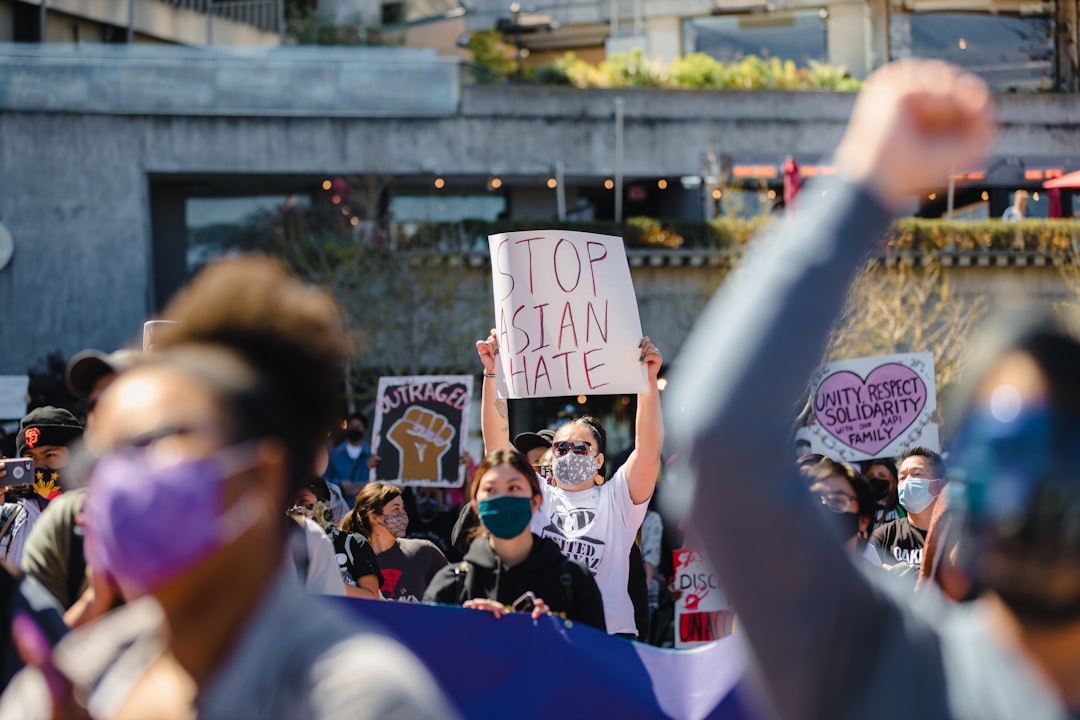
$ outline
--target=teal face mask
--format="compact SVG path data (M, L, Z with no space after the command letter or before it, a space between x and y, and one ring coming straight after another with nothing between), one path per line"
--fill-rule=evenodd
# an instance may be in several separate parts
M529 525L533 512L531 498L505 495L485 499L478 502L478 509L481 521L485 528L495 537L502 539L511 539L522 533Z

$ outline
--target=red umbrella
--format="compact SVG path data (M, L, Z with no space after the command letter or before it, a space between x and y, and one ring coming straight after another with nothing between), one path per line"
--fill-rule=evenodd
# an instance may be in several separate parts
M1080 189L1080 171L1075 171L1056 178L1046 181L1042 184L1044 188Z

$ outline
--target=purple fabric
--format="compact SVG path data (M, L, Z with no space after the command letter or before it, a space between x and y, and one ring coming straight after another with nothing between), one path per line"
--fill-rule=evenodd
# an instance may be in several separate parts
M225 475L218 456L179 463L165 467L153 467L141 453L129 452L109 455L98 463L91 476L85 507L87 560L95 572L105 572L126 588L144 594L194 566L220 546L223 536L221 497Z

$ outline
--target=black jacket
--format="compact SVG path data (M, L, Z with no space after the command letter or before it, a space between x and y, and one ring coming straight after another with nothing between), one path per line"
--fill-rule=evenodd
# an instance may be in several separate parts
M424 601L459 605L470 599L487 597L509 606L527 591L532 591L537 598L543 599L553 612L565 615L569 619L606 631L602 599L598 586L587 568L579 562L567 559L552 540L533 535L533 547L524 562L506 569L491 547L487 537L479 537L472 542L462 562L443 567L431 581L424 595Z

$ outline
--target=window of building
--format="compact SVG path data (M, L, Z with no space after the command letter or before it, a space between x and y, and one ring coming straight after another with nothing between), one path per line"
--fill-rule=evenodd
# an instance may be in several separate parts
M186 201L187 238L186 251L186 269L189 275L193 274L204 265L214 259L233 252L270 250L257 244L280 224L280 214L292 208L311 207L311 197L304 195L264 195L247 197L189 197Z
M506 211L506 201L502 194L491 193L487 194L463 195L423 194L418 195L394 194L390 206L391 219L395 222L458 222L469 219L495 220Z
M806 66L811 61L825 61L827 54L827 40L826 23L819 9L799 11L691 18L684 21L684 52L689 53L699 52L705 53L722 62L736 62L749 55L793 61L800 66Z
M889 20L890 53L893 59L916 57L943 59L980 75L994 91L1039 91L1053 89L1055 76L1054 23L1048 15L995 14L962 12L908 12L893 10Z

